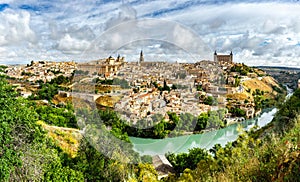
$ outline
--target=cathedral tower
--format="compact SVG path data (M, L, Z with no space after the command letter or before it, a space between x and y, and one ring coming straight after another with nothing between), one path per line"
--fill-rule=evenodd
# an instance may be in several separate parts
M139 62L141 63L144 62L143 52L141 49L140 56Z

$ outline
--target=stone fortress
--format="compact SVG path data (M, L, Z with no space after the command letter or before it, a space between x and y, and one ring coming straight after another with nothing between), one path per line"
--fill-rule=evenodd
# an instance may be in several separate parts
M231 53L228 55L218 55L216 51L215 50L214 57L214 61L217 62L222 62L233 63L233 54L231 50Z

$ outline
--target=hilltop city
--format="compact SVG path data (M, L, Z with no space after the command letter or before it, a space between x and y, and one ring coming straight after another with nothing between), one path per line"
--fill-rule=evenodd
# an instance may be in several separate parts
M96 102L100 106L112 108L120 113L123 118L134 123L143 118L151 120L152 116L157 114L161 115L168 121L168 113L172 112L177 114L188 113L197 116L203 112L214 111L225 108L226 112L225 119L227 124L233 123L248 118L252 118L260 114L263 107L262 104L277 97L279 92L283 92L280 85L263 71L257 68L252 68L240 63L235 63L233 53L223 55L216 52L213 55L214 61L205 60L195 63L187 63L148 61L144 59L143 51L141 51L137 62L126 62L124 57L118 55L115 59L111 56L105 59L96 60L85 63L65 62L50 62L44 61L32 62L26 66L12 67L7 68L5 72L10 77L31 82L34 88L34 83L49 82L55 78L60 77L75 77L81 80L76 80L71 84L66 86L67 89L60 90L56 98L71 97L78 97ZM84 80L87 82L92 82L96 85L93 93L79 94L80 90L76 90L76 83L80 83ZM15 83L19 92L25 97L34 96L35 90L21 83ZM63 103L64 98L57 101Z

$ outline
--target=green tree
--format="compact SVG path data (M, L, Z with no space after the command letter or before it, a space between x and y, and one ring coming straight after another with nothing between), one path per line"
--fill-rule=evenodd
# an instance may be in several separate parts
M186 168L193 169L195 169L196 168L199 161L201 160L205 160L209 156L208 152L204 149L198 148L194 148L189 150L189 153L182 153L175 155L174 153L170 153L166 154L167 159L168 159L174 168L174 169L178 174L183 172Z
M169 112L167 113L168 115L170 120L172 121L177 125L179 122L179 118L177 114L173 112Z
M208 114L206 113L202 113L198 116L197 123L197 124L195 128L195 131L200 131L206 128L208 123Z
M171 90L169 86L168 87L165 79L164 82L163 86L162 91L170 91Z
M77 128L77 122L76 118L74 114L74 111L72 107L72 105L70 109L70 104L66 105L68 106L64 106L61 108L55 108L51 106L36 106L35 109L36 111L39 115L39 120L41 120L48 124L62 127L66 127Z
M214 97L210 96L206 97L204 100L204 104L212 106L212 105L216 105L217 103L216 99Z
M203 90L202 85L197 85L197 91L202 91Z
M167 131L165 129L165 124L162 122L159 123L154 126L154 135L160 138L164 138L167 134Z
M36 100L41 100L45 99L46 100L51 101L55 94L56 95L58 92L58 88L59 88L57 84L55 82L54 84L48 83L43 84L43 82L40 86L40 89L37 91L36 96L32 96L29 98Z
M138 166L138 172L137 177L138 175L138 181L153 182L158 181L158 176L157 172L154 168L153 165L149 164L144 164L140 163Z
M173 84L171 88L172 90L176 90L177 88L175 84Z
M235 79L234 87L235 85L235 87L239 86L241 81L240 80L237 76Z

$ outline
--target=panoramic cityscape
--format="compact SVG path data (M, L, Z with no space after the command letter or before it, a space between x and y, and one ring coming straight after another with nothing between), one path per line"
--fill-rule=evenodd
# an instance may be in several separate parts
M300 81L299 38L300 26L298 9L300 5L297 1L197 1L180 0L162 1L104 1L86 2L78 0L73 2L27 1L21 2L9 0L0 4L0 121L0 181L276 181L299 181L300 155L299 141L300 137Z

